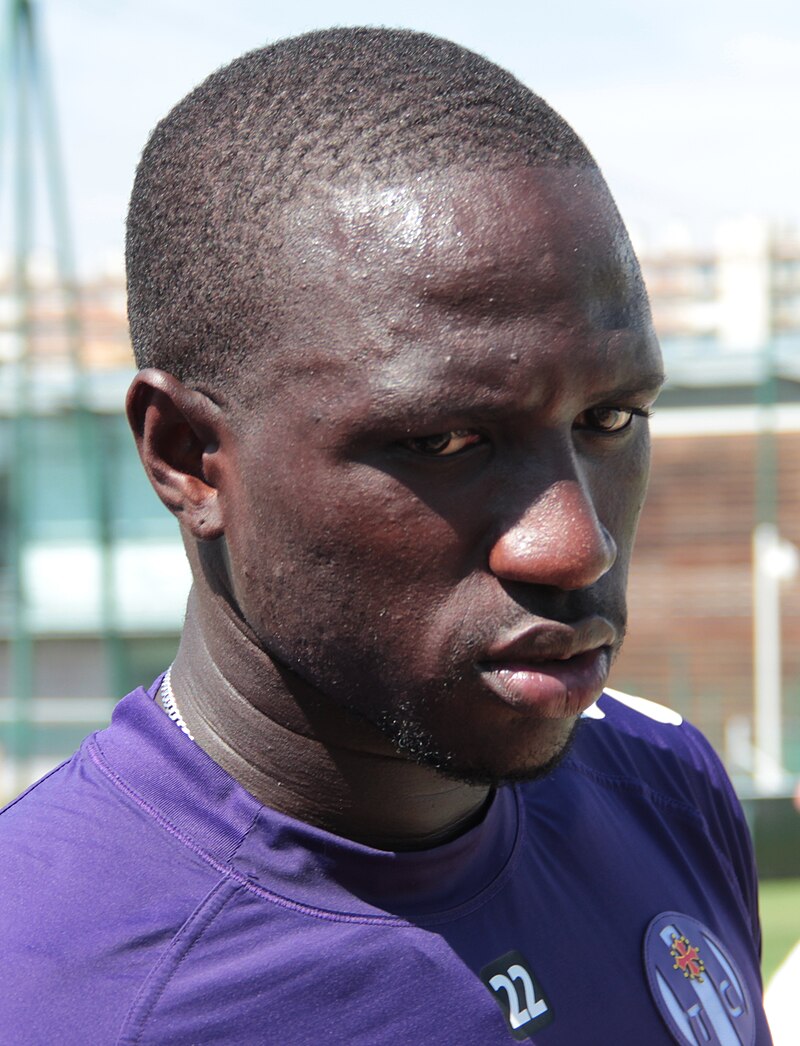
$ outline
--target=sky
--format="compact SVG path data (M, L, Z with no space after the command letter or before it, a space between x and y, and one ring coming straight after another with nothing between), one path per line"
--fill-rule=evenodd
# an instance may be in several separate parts
M800 5L793 0L670 0L669 4L631 0L544 0L444 3L437 0L339 0L287 2L243 0L38 0L37 9L57 107L74 241L80 268L87 274L120 262L124 217L135 166L150 130L169 108L210 72L247 50L285 36L330 25L364 24L405 26L444 35L503 64L563 114L586 141L604 171L622 211L640 242L657 242L684 225L700 243L709 242L719 220L747 213L800 225Z

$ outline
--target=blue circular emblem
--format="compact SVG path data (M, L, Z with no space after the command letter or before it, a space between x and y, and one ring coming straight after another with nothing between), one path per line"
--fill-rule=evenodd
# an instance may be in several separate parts
M756 1030L755 1014L744 980L724 946L705 926L690 916L675 912L664 912L655 917L647 928L644 939L644 963L650 990L661 1015L678 1043L690 1046L754 1046Z

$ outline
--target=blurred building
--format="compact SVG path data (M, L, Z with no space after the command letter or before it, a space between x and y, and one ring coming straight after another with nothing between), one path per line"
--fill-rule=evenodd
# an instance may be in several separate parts
M743 217L718 226L714 248L696 248L687 236L673 235L672 241L657 250L643 248L640 253L657 329L665 341L687 339L694 343L708 340L713 348L748 354L762 347L771 339L787 340L797 348L800 331L800 230L772 225L753 217Z
M45 259L31 268L29 314L21 318L0 265L0 796L47 769L72 749L86 732L106 721L116 699L129 687L147 682L169 663L176 647L190 578L175 523L157 500L142 472L121 409L132 370L121 276L112 274L80 288L77 313L69 309ZM632 570L630 633L612 684L676 707L703 728L743 782L752 767L753 648L751 538L755 522L772 514L784 538L800 547L800 236L746 219L721 229L715 249L697 250L684 241L640 252L670 380L653 420L653 476ZM786 581L782 592L784 759L790 770L800 772L800 581ZM17 523L17 542L6 540ZM21 355L23 327L28 354Z

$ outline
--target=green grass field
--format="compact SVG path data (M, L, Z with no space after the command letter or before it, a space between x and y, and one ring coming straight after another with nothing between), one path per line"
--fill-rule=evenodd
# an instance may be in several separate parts
M765 986L774 972L791 949L800 938L800 879L787 879L785 880L765 880L760 883L760 904L763 940L763 956L762 967Z

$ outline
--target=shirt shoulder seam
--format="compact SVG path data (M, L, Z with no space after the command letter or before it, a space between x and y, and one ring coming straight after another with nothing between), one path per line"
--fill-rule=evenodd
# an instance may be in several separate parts
M140 1041L146 1025L154 1010L165 993L172 978L191 951L222 911L230 899L242 886L227 879L222 879L216 883L195 910L183 924L145 978L124 1020L117 1042L117 1046L134 1046Z
M337 912L300 903L255 883L232 865L222 862L162 814L121 778L107 762L96 744L90 744L87 749L90 758L100 772L108 779L112 786L116 788L165 831L221 875L252 893L281 908L324 920L354 924L391 925L405 925L408 921L390 914L362 914Z

